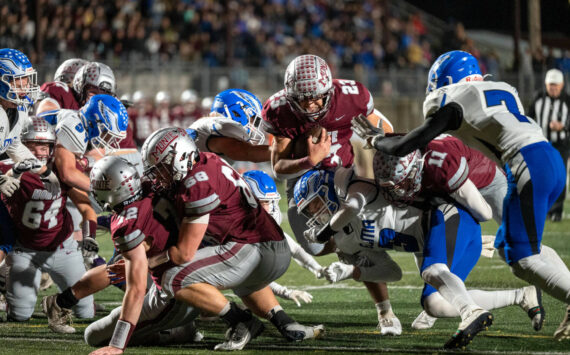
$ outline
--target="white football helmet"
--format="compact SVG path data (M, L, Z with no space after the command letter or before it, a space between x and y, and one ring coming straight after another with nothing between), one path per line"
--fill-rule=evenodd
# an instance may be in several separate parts
M142 196L142 191L141 178L135 166L118 156L106 156L95 163L90 173L90 189L98 204L104 209L109 208L116 211L138 199Z
M156 179L156 182L167 188L174 182L183 180L194 165L198 158L199 152L193 140L184 129L173 127L167 127L158 130L151 134L144 142L141 150L145 166L145 175L152 179Z
M195 90L189 89L183 91L180 98L180 102L183 104L190 103L197 103L198 101L198 96Z
M334 90L332 82L332 75L329 67L325 60L315 55L301 55L294 59L288 66L285 75L284 81L286 97L291 106L305 117L312 121L316 121L328 111ZM314 112L310 112L300 106L299 102L308 99L323 99L323 103L319 111Z
M279 202L281 198L274 181L266 172L259 170L251 170L243 173L242 175L244 179L248 184L255 197L262 202L266 202L268 204L267 211L275 220L277 224L281 224L282 218L281 212L279 206Z
M116 95L116 81L112 69L105 64L97 62L92 62L85 65L78 70L73 79L73 88L79 96L81 104L87 99L86 94L86 88L93 87L98 89L98 94L106 94L114 96Z
M155 103L156 105L163 104L169 104L171 100L170 94L168 92L164 91L160 91L156 94L155 99Z
M403 157L392 156L379 151L376 152L373 161L373 170L377 184L382 188L385 198L389 201L403 203L411 203L421 188L423 165L423 159L420 149L416 150Z
M69 85L72 85L75 75L79 69L88 63L88 61L80 58L70 58L72 59L65 60L57 69L54 75L54 81L58 81L63 82Z
M49 154L45 156L40 156L36 155L36 158L40 161L45 165L50 161L53 156L56 139L55 127L49 123L43 118L34 116L30 116L31 122L27 127L22 134L21 138L22 144L35 143L40 143L49 144L50 146Z
M133 93L132 98L133 103L138 104L145 100L146 100L146 96L143 91L138 90Z

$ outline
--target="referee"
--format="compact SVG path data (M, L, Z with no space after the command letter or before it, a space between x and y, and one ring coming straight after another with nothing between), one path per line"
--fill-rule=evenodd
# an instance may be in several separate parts
M545 89L536 96L528 110L528 115L535 118L537 122L542 128L545 136L560 153L566 168L569 156L570 148L570 103L569 96L563 91L564 81L563 73L557 69L551 69L546 73L545 80ZM561 220L563 215L563 205L566 194L566 187L555 202L549 212L548 217L553 221L557 222Z

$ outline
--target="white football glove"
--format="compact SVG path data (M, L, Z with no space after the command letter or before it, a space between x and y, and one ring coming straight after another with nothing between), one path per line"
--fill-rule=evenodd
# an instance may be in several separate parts
M99 251L99 247L98 242L93 238L88 236L84 236L81 244L81 248L82 254L84 258L96 258Z
M59 180L52 170L49 175L45 177L40 177L40 179L44 185L45 189L49 191L53 196L59 196L61 193L61 189L60 185Z
M324 273L327 280L332 283L338 282L352 277L354 270L354 266L352 265L345 264L341 262L334 262L325 269Z
M301 307L301 300L305 303L311 303L313 298L313 296L309 293L305 291L297 290L288 290L283 296L283 298L294 301L298 307Z
M303 232L303 235L308 242L313 243L318 243L322 244L322 242L318 241L317 238L318 233L322 227L316 226L315 226L308 229Z
M24 160L14 164L12 171L14 177L19 178L22 173L30 171L35 171L41 168L43 165L39 160L35 159L26 159Z
M7 197L11 197L15 191L19 189L20 185L20 181L19 179L12 176L11 175L13 174L0 174L0 192L6 196Z
M366 149L370 149L374 147L373 143L373 139L377 137L383 137L385 134L383 129L373 126L370 121L362 114L352 118L352 125L351 129L359 136L366 141L366 143L363 148Z

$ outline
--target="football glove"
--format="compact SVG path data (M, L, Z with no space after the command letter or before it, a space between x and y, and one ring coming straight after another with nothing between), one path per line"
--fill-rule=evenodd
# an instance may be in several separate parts
M20 181L19 179L9 175L10 174L0 174L0 192L6 196L7 197L11 197L15 191L19 189L20 185Z
M354 270L354 266L346 264L339 262L333 262L332 264L325 268L325 277L329 282L333 283L348 279L352 277Z
M25 160L15 163L12 169L14 175L13 176L17 178L22 174L29 171L34 171L40 169L43 165L39 160L35 159L25 159Z
M81 249L84 259L91 258L95 258L97 255L99 251L99 247L98 242L93 238L88 236L84 236L81 245Z
M283 298L294 301L298 307L301 307L301 300L305 303L310 303L312 302L313 296L309 293L305 291L297 290L288 290L284 293Z
M352 118L351 126L352 125L351 129L366 142L363 148L366 149L370 149L374 147L373 140L378 137L383 137L385 134L383 128L374 127L366 117L362 114Z
M61 189L60 185L59 180L56 175L52 171L48 169L49 170L40 175L40 179L44 185L45 189L49 191L53 196L59 196L61 193ZM45 174L49 172L49 174Z

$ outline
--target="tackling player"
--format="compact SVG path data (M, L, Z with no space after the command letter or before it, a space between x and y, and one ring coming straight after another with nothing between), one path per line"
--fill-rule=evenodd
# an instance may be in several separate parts
M567 304L564 320L554 334L555 339L570 339L570 272L565 264L541 251L541 242L547 212L565 186L566 172L560 155L544 137L540 128L533 119L525 116L516 89L504 82L484 82L476 57L464 51L452 51L439 56L430 69L424 104L425 123L402 137L383 137L359 117L354 120L355 129L375 148L388 154L402 156L426 144L441 133L448 132L459 138L469 145L482 151L488 157L504 167L508 181L508 191L505 197L502 223L497 234L495 245L516 276L538 287L557 299Z
M7 284L8 319L16 321L27 321L34 311L40 279L40 270L48 273L61 290L74 284L85 272L82 255L72 235L71 217L65 207L65 202L68 197L74 200L86 221L90 216L94 222L95 216L88 214L89 199L83 194L62 184L61 193L54 195L45 188L39 176L26 171L31 166L26 162L16 164L9 160L0 162L0 169L4 174L11 170L15 176L20 175L21 187L10 197L2 196L10 212L17 236L13 251L7 255L7 264L11 267ZM42 164L51 165L56 136L54 127L41 118L32 117L32 122L20 139ZM76 316L80 318L90 318L94 317L93 297L88 297L81 300L74 309ZM57 332L72 333L74 329L64 324L49 322L49 328L57 328Z
M373 180L356 177L353 169L340 168L334 173L327 171L309 171L296 183L295 197L301 213L308 215L312 227L305 233L310 240L326 242L333 236L335 245L345 254L351 265L335 262L324 271L328 276L340 280L352 277L357 280L382 281L396 281L402 274L385 252L385 248L414 253L422 278L426 283L421 298L422 306L431 315L439 317L451 317L462 316L458 331L446 342L445 348L462 348L469 344L476 334L492 324L493 316L486 310L517 304L526 311L539 306L536 287L528 287L517 290L486 292L477 290L467 291L463 282L478 260L481 252L480 226L469 213L457 205L443 204L428 212L410 206L398 208L384 200ZM427 297L439 292L439 298ZM453 246L453 250L448 250L449 246Z

